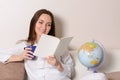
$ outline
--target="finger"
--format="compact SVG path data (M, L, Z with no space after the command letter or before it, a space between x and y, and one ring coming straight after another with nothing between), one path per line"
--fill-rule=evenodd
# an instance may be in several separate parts
M53 55L51 55L47 57L53 58L56 56Z
M31 51L27 51L27 53L33 54L33 52Z
M50 55L49 60L56 60L56 58L52 56L51 57Z
M35 56L30 54L29 54L27 55L26 56L27 59L31 59Z
M25 60L26 59L32 60L32 57L26 56Z
M27 53L26 56L33 57L34 55L30 53Z
M47 57L41 57L44 59L48 60L49 59L48 55Z
M48 59L48 57L41 57L44 59Z
M26 52L27 51L33 50L30 48L25 48Z

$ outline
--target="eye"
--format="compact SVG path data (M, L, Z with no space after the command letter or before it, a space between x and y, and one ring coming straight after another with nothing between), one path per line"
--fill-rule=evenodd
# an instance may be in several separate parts
M43 24L43 22L41 21L38 22L41 24Z
M48 23L47 26L51 27L51 23Z
M51 24L48 24L48 26L51 26Z

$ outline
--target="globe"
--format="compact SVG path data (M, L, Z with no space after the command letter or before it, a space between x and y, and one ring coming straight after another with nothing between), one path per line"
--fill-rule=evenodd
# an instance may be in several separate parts
M101 65L104 60L105 56L105 52L103 47L100 43L93 41L89 42L87 42L84 44L79 48L78 53L79 60L81 63L83 65L89 69L92 69L94 71L92 72L97 72L97 68Z

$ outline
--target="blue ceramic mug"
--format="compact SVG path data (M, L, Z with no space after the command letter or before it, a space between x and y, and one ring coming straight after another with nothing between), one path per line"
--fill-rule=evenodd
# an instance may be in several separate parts
M27 48L31 48L33 50L30 50L34 53L36 46L28 46L23 49ZM37 57L31 53L28 53L32 55L33 55L32 60L35 60Z

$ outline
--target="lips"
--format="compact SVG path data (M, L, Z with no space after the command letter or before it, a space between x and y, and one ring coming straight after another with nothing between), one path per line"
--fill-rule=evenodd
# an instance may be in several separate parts
M43 30L39 30L39 33L45 33L47 31Z

